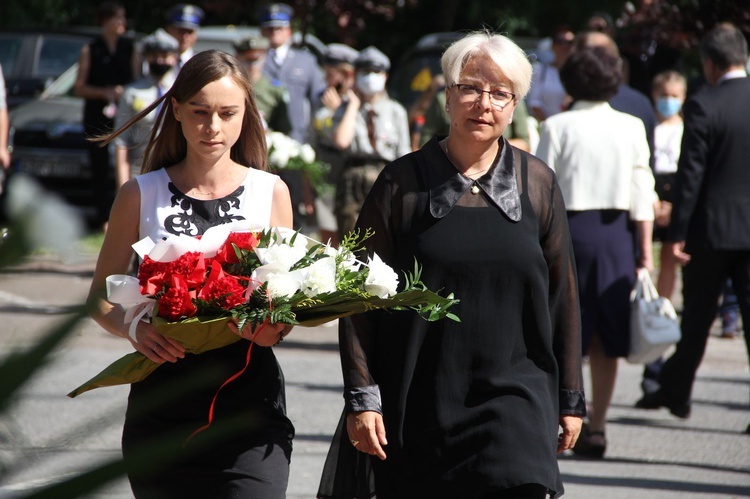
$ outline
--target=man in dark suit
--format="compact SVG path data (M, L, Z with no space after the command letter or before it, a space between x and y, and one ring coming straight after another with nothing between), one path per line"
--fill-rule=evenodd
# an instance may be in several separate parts
M704 75L711 87L691 97L684 105L685 126L674 194L673 210L667 239L677 259L683 266L683 298L682 337L674 353L665 363L659 376L660 390L642 397L635 406L648 409L667 407L676 417L687 418L690 413L690 399L695 376L705 351L711 325L715 318L723 284L730 276L741 307L746 343L750 354L750 182L750 121L750 82L744 69L748 56L747 41L739 30L729 24L721 24L708 33L701 42L700 49Z

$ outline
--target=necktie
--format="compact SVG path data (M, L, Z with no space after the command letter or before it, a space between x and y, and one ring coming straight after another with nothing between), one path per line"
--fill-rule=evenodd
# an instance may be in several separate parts
M273 62L277 65L281 65L281 63L280 59L277 54L275 49L270 49L268 53L268 54Z
M373 108L369 108L367 111L367 120L366 118L368 135L369 140L374 152L377 152L377 147L376 134L374 122L375 112Z

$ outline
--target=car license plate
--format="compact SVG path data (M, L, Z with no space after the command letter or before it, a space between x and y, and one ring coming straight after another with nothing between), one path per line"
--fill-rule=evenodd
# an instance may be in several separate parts
M43 158L23 158L20 162L20 171L36 177L71 178L75 178L90 177L89 172L84 170L83 164L76 162Z

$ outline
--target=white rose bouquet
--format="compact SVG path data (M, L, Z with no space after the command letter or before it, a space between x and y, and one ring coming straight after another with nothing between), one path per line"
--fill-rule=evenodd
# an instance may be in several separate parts
M269 165L275 170L298 170L302 172L316 192L321 193L333 188L327 181L327 175L330 170L330 165L316 159L316 153L310 144L301 144L285 134L273 131L266 134L269 156Z

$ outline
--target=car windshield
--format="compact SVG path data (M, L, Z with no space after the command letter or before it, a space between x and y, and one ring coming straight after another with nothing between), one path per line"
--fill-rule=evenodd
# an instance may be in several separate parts
M55 77L59 75L73 64L77 62L82 47L86 41L79 38L56 36L45 36L42 43L37 69L37 74L43 77Z

